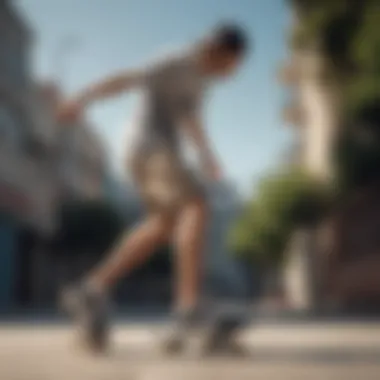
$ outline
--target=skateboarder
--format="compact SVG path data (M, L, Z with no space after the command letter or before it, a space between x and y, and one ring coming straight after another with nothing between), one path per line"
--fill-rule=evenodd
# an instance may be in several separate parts
M75 98L60 107L59 118L63 121L69 121L77 117L90 105L98 101L129 91L141 89L143 93L143 109L134 126L136 133L126 164L147 208L147 216L141 224L121 239L104 261L84 279L82 283L65 292L64 297L65 303L82 323L86 343L93 349L106 349L108 333L106 296L120 278L127 275L138 265L148 258L155 248L173 238L177 257L175 310L178 322L176 332L168 342L168 348L182 344L188 326L195 322L199 313L199 296L201 281L201 256L208 210L204 192L200 182L189 168L183 157L181 147L182 136L190 140L198 151L201 167L210 180L217 181L221 178L220 168L207 135L203 127L202 109L206 90L210 84L235 72L247 50L246 33L237 25L223 24L218 26L205 38L183 51L142 68L132 69L110 77L90 87Z

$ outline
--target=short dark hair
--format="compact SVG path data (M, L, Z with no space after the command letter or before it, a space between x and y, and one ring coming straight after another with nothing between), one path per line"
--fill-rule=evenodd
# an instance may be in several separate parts
M245 30L241 27L235 24L227 23L222 23L217 26L214 30L211 36L211 42L216 48L239 55L245 53L248 49L248 41L247 36Z

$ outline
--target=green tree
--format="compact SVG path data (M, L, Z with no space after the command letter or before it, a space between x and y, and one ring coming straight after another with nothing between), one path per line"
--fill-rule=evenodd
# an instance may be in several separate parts
M262 181L257 196L246 205L245 212L231 231L230 240L232 251L261 265L279 265L282 261L287 243L294 229L300 226L314 226L332 205L332 194L329 189L304 172L299 169L291 168L269 176Z
M247 204L245 212L232 230L230 242L234 251L257 262L273 265L281 262L288 239L298 226L314 226L342 193L349 193L354 189L380 179L380 4L378 0L290 0L297 13L299 21L292 33L292 44L294 49L313 51L320 54L324 62L324 70L321 74L320 82L340 89L342 104L341 132L337 139L334 154L336 169L336 181L338 193L331 192L331 188L326 187L302 171L293 168L267 177L261 183L257 196Z
M342 122L341 135L337 140L335 159L337 176L337 183L342 192L349 192L354 189L380 180L380 153L380 77L380 2L376 0L290 0L291 5L297 10L300 22L294 30L292 38L294 47L300 49L315 49L326 59L325 78L339 85L341 90L342 102Z

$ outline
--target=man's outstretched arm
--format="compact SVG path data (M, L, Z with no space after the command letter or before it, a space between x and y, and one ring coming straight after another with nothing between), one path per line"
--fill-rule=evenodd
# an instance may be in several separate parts
M107 78L89 87L70 100L59 107L57 116L62 121L70 122L83 112L85 108L96 101L118 95L141 85L146 78L145 71L131 70Z
M85 105L90 104L98 100L114 96L131 89L140 85L142 81L144 76L142 72L137 70L132 70L112 76L91 86L86 89L76 97L77 101Z

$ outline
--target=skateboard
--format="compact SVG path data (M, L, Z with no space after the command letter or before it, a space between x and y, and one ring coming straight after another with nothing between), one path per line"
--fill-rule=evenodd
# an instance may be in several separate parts
M196 329L187 333L185 339L179 340L174 339L163 345L163 352L169 355L182 355L189 351L189 346L196 341L195 350L198 356L210 356L222 354L224 355L245 356L248 352L245 346L239 340L239 334L246 326L248 321L244 316L225 313L221 313L215 318Z
M239 334L244 328L246 324L242 319L235 316L227 315L222 315L216 320L206 333L205 339L203 343L202 352L203 355L225 354L232 355L246 355L247 351L243 344L239 340Z

